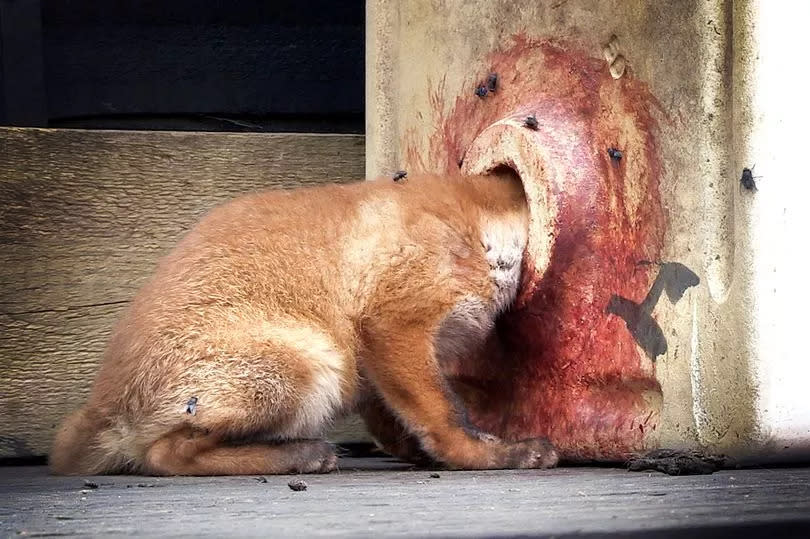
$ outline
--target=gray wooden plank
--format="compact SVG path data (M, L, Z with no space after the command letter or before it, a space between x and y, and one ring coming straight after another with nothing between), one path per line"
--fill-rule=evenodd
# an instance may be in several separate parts
M287 486L290 476L267 476L264 484L251 477L188 478L96 477L48 477L43 467L0 469L0 533L37 535L242 536L527 536L607 534L655 537L671 535L712 536L740 536L742 531L781 531L780 537L810 530L810 468L759 469L724 471L712 475L671 477L656 473L630 473L620 469L592 468L562 468L546 471L439 472L440 478L432 478L429 471L403 471L402 465L382 459L362 460L342 459L340 473L303 477L309 486L305 492L292 492ZM100 488L86 489L84 479L95 481Z

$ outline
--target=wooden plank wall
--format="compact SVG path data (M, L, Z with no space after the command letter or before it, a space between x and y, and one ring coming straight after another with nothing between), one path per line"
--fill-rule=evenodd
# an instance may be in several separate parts
M281 188L362 179L364 172L364 137L357 135L263 134L91 131L19 128L0 128L0 458L45 455L59 420L84 400L113 322L153 268L156 261L205 210L235 195L260 188Z

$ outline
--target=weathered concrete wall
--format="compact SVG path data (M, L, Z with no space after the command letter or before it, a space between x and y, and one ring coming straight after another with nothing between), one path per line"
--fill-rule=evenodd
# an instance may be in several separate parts
M788 378L808 371L778 320L791 293L768 284L792 273L788 249L769 255L767 245L789 226L788 206L797 204L770 186L791 156L755 135L778 121L758 118L770 107L760 74L778 61L760 57L764 26L810 19L805 11L752 2L685 0L677 3L581 0L542 2L501 0L489 2L369 0L367 12L367 176L387 174L399 169L470 173L505 164L521 174L533 212L525 289L516 309L502 321L497 357L473 358L452 375L468 381L458 385L479 423L508 437L549 434L569 458L613 459L654 447L700 447L744 457L788 458L808 453L810 446L810 403ZM756 163L755 173L767 175L769 195L742 187L741 170ZM775 50L788 46L776 31L766 37ZM772 223L768 233L757 232L759 220ZM493 92L487 82L492 73L498 76ZM794 388L781 395L777 387Z

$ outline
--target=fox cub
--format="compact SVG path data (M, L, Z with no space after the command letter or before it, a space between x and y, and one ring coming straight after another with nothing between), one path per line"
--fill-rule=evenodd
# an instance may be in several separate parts
M137 473L155 475L195 475L321 473L336 469L337 457L322 435L336 416L355 409L371 420L372 433L398 432L414 441L417 452L448 467L461 469L538 468L556 465L557 453L545 439L505 441L476 429L466 421L465 411L440 372L442 358L472 353L491 333L496 316L511 304L520 285L522 257L527 240L528 210L522 187L510 170L476 177L410 176L400 183L382 180L250 194L211 210L159 264L153 277L136 295L114 330L87 404L65 420L56 437L50 460L52 471L59 474ZM398 439L380 441L396 452Z

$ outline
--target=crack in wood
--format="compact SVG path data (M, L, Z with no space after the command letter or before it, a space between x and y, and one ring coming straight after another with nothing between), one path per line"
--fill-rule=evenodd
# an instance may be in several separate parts
M92 304L69 306L57 308L26 311L8 312L0 312L0 315L10 316L31 314L54 313L63 312L81 309L117 305L129 303L129 300L116 300L118 301L105 302Z

